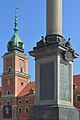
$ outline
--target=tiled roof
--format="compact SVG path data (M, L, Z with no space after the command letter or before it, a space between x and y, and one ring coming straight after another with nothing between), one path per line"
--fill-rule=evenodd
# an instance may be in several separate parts
M80 94L80 75L74 75L73 78L73 82L75 86L76 84L76 87L75 92L79 92Z
M18 95L18 97L23 96L28 96L29 95L30 97L30 90L33 89L35 90L35 82L29 82L25 87ZM32 94L32 96L33 96L33 95Z

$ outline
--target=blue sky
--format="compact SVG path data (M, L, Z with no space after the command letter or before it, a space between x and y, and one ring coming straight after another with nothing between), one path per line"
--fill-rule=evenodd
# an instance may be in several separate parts
M15 8L17 7L19 8L18 13L18 19L19 35L22 40L23 40L25 47L25 53L28 55L29 59L29 74L31 75L31 79L32 81L35 80L35 62L33 57L29 56L28 51L32 50L32 49L36 44L37 40L38 42L43 34L44 37L46 34L46 0L1 0L0 3L0 40L0 73L4 72L3 71L3 61L2 57L5 52L7 52L7 44L8 42L11 38L14 32L13 31L14 26ZM80 17L80 0L63 0L63 35L66 39L71 38L71 41L72 45L76 52L80 54ZM80 72L80 57L74 61L74 74L79 74Z

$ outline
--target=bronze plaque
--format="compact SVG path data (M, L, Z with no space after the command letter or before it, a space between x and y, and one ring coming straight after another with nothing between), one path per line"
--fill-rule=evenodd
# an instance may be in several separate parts
M49 62L51 63L45 63L40 65L40 100L53 100L54 98L54 62Z

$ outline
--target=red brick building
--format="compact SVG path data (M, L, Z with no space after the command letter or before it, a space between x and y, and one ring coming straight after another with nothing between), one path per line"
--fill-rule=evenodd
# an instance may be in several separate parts
M2 77L2 87L0 87L0 120L18 120L27 120L28 118L28 113L29 109L33 106L34 102L35 90L35 84L34 82L30 82L30 77L28 73L28 58L24 53L24 44L20 38L18 34L18 29L17 16L15 16L15 21L14 34L9 42L8 41L7 48L7 54L6 52L3 56L3 73L1 77Z
M74 75L73 78L74 85L73 88L74 89L73 94L74 92L73 97L73 103L76 108L80 109L80 75Z

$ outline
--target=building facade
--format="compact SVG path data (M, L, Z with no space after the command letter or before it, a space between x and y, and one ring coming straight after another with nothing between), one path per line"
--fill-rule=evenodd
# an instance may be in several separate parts
M3 56L3 73L1 77L2 77L2 87L0 89L0 120L27 120L28 118L28 112L30 108L31 107L32 107L34 103L35 89L35 84L34 82L30 82L30 77L28 73L28 58L24 53L24 44L20 38L18 34L18 26L17 15L15 15L15 19L14 34L10 40L7 45L7 51Z
M80 109L80 75L74 75L73 77L74 83L74 87L73 85L74 90L73 99L74 97L73 103L74 101L74 106L79 109Z

